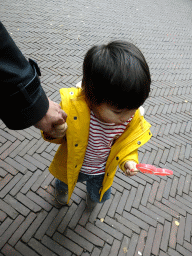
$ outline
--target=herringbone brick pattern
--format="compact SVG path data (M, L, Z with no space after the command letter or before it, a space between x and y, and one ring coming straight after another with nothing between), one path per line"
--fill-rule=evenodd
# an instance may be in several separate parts
M125 177L119 169L114 180L111 199L96 207L91 214L87 212L85 206L85 197L86 193L85 184L77 184L69 206L61 207L54 201L54 177L47 171L58 146L46 142L41 138L39 130L33 127L20 131L11 131L0 121L0 255L31 256L67 255L96 256L136 256L140 255L147 256L153 255L166 256L192 256L192 248L192 122L191 118L192 108L192 0L172 0L168 1L144 0L128 0L96 1L78 0L32 1L0 0L0 13L2 21L26 57L30 57L37 61L41 69L42 75L41 79L43 87L50 99L60 103L59 89L63 87L72 87L82 79L82 63L85 52L94 44L105 43L115 39L125 39L137 45L143 52L149 64L153 81L150 97L145 104L145 117L152 125L153 138L146 145L139 150L140 162L168 168L174 171L174 176L164 177L140 174L131 178Z

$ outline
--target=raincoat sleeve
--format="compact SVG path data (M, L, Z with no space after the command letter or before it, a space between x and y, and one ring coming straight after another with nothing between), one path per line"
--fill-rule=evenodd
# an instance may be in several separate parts
M124 172L125 172L125 170L124 166L127 161L133 161L137 163L137 164L139 163L138 158L138 151L136 148L136 150L132 152L121 160L119 164L120 169Z

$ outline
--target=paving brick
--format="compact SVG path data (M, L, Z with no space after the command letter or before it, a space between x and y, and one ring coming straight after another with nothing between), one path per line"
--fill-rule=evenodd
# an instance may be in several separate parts
M6 219L7 215L7 214L0 210L0 222L2 222Z
M146 242L144 250L142 255L144 256L151 255L152 248L153 242L155 235L155 228L151 227L150 226L148 233Z
M9 181L14 177L10 174L8 174L3 178L5 179L1 179L0 182L0 189L1 191L3 187L8 183L9 183Z
M164 211L168 213L172 216L177 217L179 215L178 212L175 211L168 207L164 205L159 202L155 201L154 204L156 206Z
M106 224L104 223L106 222L102 222L99 220L97 220L95 224L95 225L101 229L105 232L109 234L119 240L121 240L123 236L122 233L121 233L115 229Z
M123 225L117 221L113 219L108 217L107 215L104 221L106 222L104 223L106 223L114 228L118 231L125 235L129 236L130 238L132 234L132 230L131 229L126 227L126 224L125 226L123 222Z
M163 224L164 224L164 220L165 221L163 217L162 217L158 214L141 205L139 206L139 210L145 214L158 222L162 223Z
M144 221L149 224L155 227L156 227L157 223L157 221L151 218L145 214L133 208L131 211L131 213Z
M143 254L143 251L145 247L145 240L147 236L147 232L144 230L142 230L139 237L138 243L136 248L136 252L135 255L139 255Z
M89 241L89 242L97 246L102 247L103 247L104 243L104 241L100 239L100 238L88 231L84 228L79 225L77 225L76 229L75 227L75 232L79 234L82 234L80 235Z
M19 152L19 156L23 157L33 145L37 143L37 139L34 138L29 135L30 134L25 133L24 137L25 136L29 141L29 143L27 143L25 147ZM23 130L22 132L24 132Z
M158 190L156 197L157 202L158 201L162 201L161 200L163 196L163 193L165 188L166 182L163 180L161 180Z
M170 234L169 247L173 248L174 250L176 247L176 237L178 229L178 227L175 222L178 220L174 218L172 222L172 225Z
M72 253L66 249L64 248L60 245L48 237L46 236L44 236L41 241L42 241L43 244L51 250L55 252L57 256L58 255L63 256L63 255L70 256L72 255Z
M49 174L49 170L47 169L43 171L39 177L38 175L38 178L33 185L32 184L31 190L35 192L40 187L42 183L46 178Z
M1 159L5 159L13 150L14 152L14 149L18 147L18 146L21 142L18 140L17 140L12 144L11 145L11 146L4 151L0 156Z
M136 196L136 191L137 191L135 187L132 187L131 191L130 192L126 203L125 208L126 211L130 211L133 203L134 202L135 194Z
M178 194L181 195L182 195L182 192L184 187L185 181L185 177L181 175L181 176L179 180L177 191Z
M24 166L28 169L33 172L37 169L37 167L31 163L27 161L22 157L18 156L16 156L15 159L17 162Z
M186 249L180 245L178 243L176 249L176 250L182 254L180 255L191 256L191 252Z
M138 187L138 183L136 182L132 179L119 172L117 172L115 177L114 181L125 188L129 190L131 189L131 186Z
M31 191L29 191L26 195L26 196L38 205L40 206L47 211L50 211L52 207L49 203L48 203L42 198L36 194Z
M91 252L93 248L93 245L89 242L83 238L82 237L71 230L69 229L67 229L66 234L66 236L76 243L77 244L88 251Z
M187 174L186 179L185 177L185 182L183 190L184 193L188 194L189 192L189 190L191 182L191 175Z
M177 207L176 200L170 197L169 200L163 199L162 198L162 202L165 206L166 205L178 213L179 216L179 213L183 215L184 216L186 216L186 211L182 209L178 206Z
M1 252L6 256L14 255L15 256L21 256L23 255L18 252L8 244L6 244L3 248ZM1 253L0 255L2 255Z
M149 225L140 219L131 214L124 211L123 213L123 217L127 219L143 229L147 231L148 231L149 227Z
M99 250L99 249L95 247L93 250L92 254L90 255L93 256L99 256L101 254L101 250Z
M185 241L184 242L183 246L188 250L191 252L192 252L192 247L191 243L189 243Z
M11 224L8 228L3 234L1 237L0 244L0 248L2 248L12 235L17 229L24 220L24 217L20 215L11 223Z
M111 217L114 217L117 207L121 197L121 193L120 193L117 191L115 195L108 211L108 215Z
M130 256L134 256L135 254L134 255L136 248L139 238L140 237L136 234L133 234L133 236L131 238L129 246L127 253L127 256L129 255Z
M130 238L129 238L125 236L124 236L123 240L121 244L120 250L119 251L118 256L125 256L127 251L128 251L129 244L130 242Z
M4 233L11 224L13 222L9 217L7 218L6 219L0 226L0 236Z
M58 255L49 250L39 242L36 240L32 238L33 239L30 239L29 243L28 243L30 247L38 253L43 256L44 255L50 256L54 256Z
M39 255L35 252L25 244L19 241L16 245L15 247L18 252L19 252L23 255L37 256Z
M103 240L110 244L112 244L114 239L113 237L105 232L99 228L90 223L87 223L86 228L88 230L99 237Z
M154 236L154 241L152 249L152 253L155 255L158 255L159 254L159 250L162 234L163 230L163 226L160 224L158 224L156 229L155 238Z
M18 171L24 174L27 172L27 168L20 164L16 161L15 160L8 157L4 160L4 161L8 163L8 165L6 169L12 174L15 175ZM10 168L11 166L15 168Z
M159 208L158 209L158 204L157 206L153 205L152 206L149 202L147 205L147 209L148 207L150 209L164 218L170 221L172 220L172 217L167 213Z
M111 248L108 244L105 244L105 245L102 251L100 256L108 256L110 252Z
M102 204L101 205L102 208L101 209L98 215L98 217L99 219L104 218L106 217L104 216L106 216L110 206L113 200L113 196L110 196L112 197L108 200L107 200Z
M13 177L9 183L1 190L0 194L0 198L6 197L4 196L7 195L12 188L13 188L16 183L17 185L17 183L23 176L19 173L14 177Z
M57 208L61 208L61 205L56 201L54 196L46 191L40 188L39 188L37 192L35 192L47 202L51 205Z
M120 241L116 240L114 240L113 246L111 248L110 254L108 255L112 256L116 256L120 254L118 252L121 244Z
M52 222L55 218L58 213L58 210L54 208L53 208L49 214L47 215L45 219L41 225L38 229L35 235L35 237L37 240L41 240L46 232L46 231Z
M59 211L57 215L47 229L46 234L51 237L54 233L62 220L67 212L68 208L69 207L65 206L63 207L62 207L60 211Z
M35 212L39 212L41 209L41 207L36 204L24 195L22 193L19 193L16 195L16 199L22 203L24 205L30 209Z
M30 156L26 154L24 157L24 158L38 168L42 170L46 170L45 169L47 166L37 160L31 156Z
M115 217L118 222L123 224L125 226L132 230L134 232L140 234L140 230L139 226L135 224L127 219L118 214L116 214Z
M171 248L169 248L168 251L169 255L172 256L183 256L178 252L176 251Z
M149 184L147 184L145 188L141 202L142 205L146 206L150 193L151 189L151 185Z
M191 242L191 241L190 238L191 240L190 236L192 228L192 215L187 213L186 221L185 234L184 239L189 242Z
M13 235L9 240L10 241L8 241L10 245L14 246L19 240L24 233L28 228L33 221L36 217L36 214L35 214L31 212L19 227Z
M177 190L177 186L179 181L177 177L174 177L173 179L171 188L170 192L170 196L175 197Z
M63 233L66 228L68 225L73 216L73 215L76 211L77 210L77 206L73 203L69 209L68 210L68 211L64 217L58 228L58 231L61 233Z
M2 200L0 198L0 209L4 211L2 212L4 212L12 218L15 219L17 217L18 213L15 209L8 204Z
M128 190L124 190L120 200L119 199L118 205L116 211L117 213L122 214L124 208L126 203L127 197L128 199L129 191Z
M168 254L163 252L164 251L160 251L160 252L159 256L168 256Z
M54 240L65 248L71 251L76 255L81 255L82 251L83 253L83 248L73 242L69 239L65 237L57 232L57 233L54 234L53 239Z
M176 196L176 198L175 203L179 206L181 206L183 210L187 211L187 212L192 214L192 212L191 203L183 198L179 196Z
M0 167L0 177L5 177L7 174L7 172Z
M154 182L153 186L152 186L148 200L151 204L153 204L156 196L157 190L159 185L158 182Z
M167 199L168 199L170 193L172 181L173 180L168 178L166 182L165 188L163 193L163 197Z
M0 135L6 139L11 141L12 142L13 142L17 139L15 137L8 133L0 129Z
M83 200L77 208L74 214L74 215L70 221L68 225L70 228L74 229L82 215L85 209L86 205L85 201L84 202Z
M45 218L46 218L47 214L45 211L41 211L37 216L35 220L25 233L22 237L22 241L26 243L28 243L31 238L39 227Z
M27 216L29 213L31 211L22 204L14 198L12 196L8 195L4 198L4 201L11 206L18 212L25 216Z

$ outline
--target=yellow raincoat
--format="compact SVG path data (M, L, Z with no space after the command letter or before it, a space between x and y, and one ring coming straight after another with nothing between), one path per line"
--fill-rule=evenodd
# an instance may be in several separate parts
M81 167L83 164L85 154L88 143L90 118L90 110L85 100L84 96L80 96L81 88L63 88L60 90L61 98L61 107L67 114L67 122L68 128L65 137L58 139L53 139L47 136L42 131L42 135L45 140L57 144L61 144L56 153L49 169L51 174L68 185L68 203L75 187ZM151 126L140 113L138 108L133 118L122 135L116 140L111 149L106 165L105 174L102 186L100 190L100 202L104 194L111 186L118 166L124 171L124 163L129 160L132 160L138 163L138 154L137 149L149 140L152 135L149 129Z

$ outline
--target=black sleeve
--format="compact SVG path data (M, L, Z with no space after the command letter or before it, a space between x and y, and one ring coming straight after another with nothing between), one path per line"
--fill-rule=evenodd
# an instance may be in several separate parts
M1 90L0 113L0 118L5 124L9 129L18 130L24 129L29 127L35 124L43 118L47 111L49 107L48 99L41 85L39 77L41 75L40 70L37 64L32 60L27 61L23 54L16 45L11 37L1 22L0 23L0 82Z

